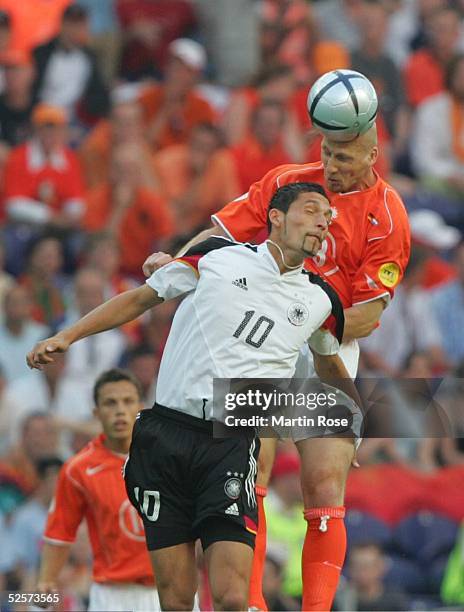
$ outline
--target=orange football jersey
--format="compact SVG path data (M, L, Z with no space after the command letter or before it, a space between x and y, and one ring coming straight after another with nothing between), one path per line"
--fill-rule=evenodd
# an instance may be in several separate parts
M377 175L376 183L368 189L338 194L327 191L332 207L333 215L327 238L317 256L306 260L305 267L325 276L337 292L345 308L379 298L393 296L395 286L400 282L409 258L410 248L410 232L406 211L399 194ZM211 219L218 224L234 239L240 241L250 241L261 231L266 228L268 204L278 187L294 182L313 182L324 186L324 174L322 162L308 164L280 166L269 172L259 181L253 184L248 193L228 204Z
M93 440L75 456L68 460L61 469L54 499L50 508L43 540L56 544L73 542L79 525L84 517L87 522L94 559L93 566L93 578L95 582L120 582L153 585L154 581L152 569L148 553L146 549L143 525L136 510L127 498L122 472L126 456L111 451L104 444L103 434Z

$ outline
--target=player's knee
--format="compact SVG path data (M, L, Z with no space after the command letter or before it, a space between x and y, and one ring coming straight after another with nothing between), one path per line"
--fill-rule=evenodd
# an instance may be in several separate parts
M309 503L312 507L329 506L337 506L343 504L344 489L346 476L344 471L336 469L318 469L303 478L303 492L306 506Z
M171 583L160 584L158 580L158 591L162 610L187 610L191 611L193 609L195 593L183 585L176 586Z
M234 611L246 610L248 607L247 589L245 587L242 589L236 589L235 586L228 589L223 593L221 595L214 598L214 609L223 611L227 610Z

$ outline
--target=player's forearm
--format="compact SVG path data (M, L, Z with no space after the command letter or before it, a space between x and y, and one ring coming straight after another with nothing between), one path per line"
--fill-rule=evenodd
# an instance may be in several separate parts
M227 236L223 229L219 226L216 225L201 232L194 237L183 247L179 251L176 255L177 258L183 255L193 246L207 239L212 236Z
M322 382L337 388L345 393L355 401L358 406L361 406L361 399L352 379L351 378L339 355L335 355L325 356L314 353L314 364L316 373Z
M49 542L45 542L42 549L41 559L39 571L38 582L39 587L42 586L56 585L59 576L69 557L70 549L70 544L66 543L60 544L53 544Z
M86 337L118 327L137 318L147 310L163 301L152 289L145 285L123 293L114 297L90 312L74 324L60 332L70 344Z
M384 298L380 298L371 302L350 307L344 310L345 322L343 340L345 342L354 339L369 336L376 327L379 321L385 306Z

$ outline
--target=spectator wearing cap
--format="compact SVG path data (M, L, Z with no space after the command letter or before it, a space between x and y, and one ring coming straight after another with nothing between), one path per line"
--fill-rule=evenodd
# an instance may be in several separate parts
M160 247L164 241L171 236L173 231L172 217L166 203L158 193L146 187L144 176L144 164L139 146L135 144L123 144L113 150L109 180L100 184L87 193L87 212L84 223L85 228L90 231L100 231L104 228L117 238L121 251L122 272L138 277L147 252L156 244Z
M85 179L86 187L90 189L109 179L111 154L113 149L126 144L138 145L140 152L140 159L144 166L143 174L146 187L156 189L158 185L152 171L152 150L147 135L142 106L136 99L123 97L119 100L116 94L112 107L109 119L101 119L81 144L79 151L79 156L81 161Z
M31 57L25 51L17 50L10 50L0 55L0 64L3 68L5 89L0 96L0 142L9 147L14 147L23 143L32 135L31 115L34 103L32 88L34 73Z
M412 239L414 243L421 246L430 255L426 261L422 284L423 289L434 289L457 278L457 268L441 255L447 254L456 247L462 238L462 234L457 228L447 225L441 215L433 210L413 210L409 215Z
M28 142L13 149L7 161L5 170L4 205L8 219L12 221L18 221L41 225L49 223L62 228L78 227L84 208L82 176L79 162L76 155L66 146L67 126L66 113L60 108L40 103L34 110L32 116L34 135Z
M443 191L449 195L462 198L464 191L464 54L460 54L453 57L447 65L444 81L446 90L426 99L417 109L415 119L415 125L410 150L413 166L420 179L431 189Z
M191 2L184 0L117 0L116 5L117 12L123 33L123 45L120 62L119 76L126 80L133 81L145 78L160 78L163 73L169 57L169 45L173 41L189 34L195 25L196 17Z
M98 118L106 114L109 106L109 96L98 67L96 57L89 47L90 40L88 14L84 7L77 4L72 4L64 10L59 35L45 44L35 48L33 53L36 71L35 91L39 100L50 105L62 107L67 111L71 119L77 116L83 123L91 124Z
M12 28L11 35L11 48L18 49L22 51L31 52L33 48L48 41L58 33L63 12L67 6L69 6L72 0L0 0L0 9L5 11L10 15Z
M187 143L170 146L154 155L154 170L159 183L161 192L167 201L170 211L174 218L174 230L178 236L189 237L208 224L210 216L217 208L239 196L241 192L231 155L223 148L222 135L218 128L210 124L199 124L194 127Z
M306 530L306 526L303 516L303 506L301 494L300 473L300 463L299 456L292 452L285 451L278 454L275 461L271 477L271 487L265 505L269 548L276 547L286 551L287 561L285 565L283 580L283 593L288 596L301 599L302 591L301 562L301 552Z
M143 92L140 99L148 126L150 141L154 149L161 149L173 144L180 144L186 142L194 126L200 123L214 122L215 114L210 104L195 91L195 87L199 81L207 60L204 48L198 42L185 38L174 40L169 46L169 57L166 67L163 83L149 87Z
M464 359L464 245L462 242L456 249L454 257L454 264L457 270L457 277L455 280L443 285L434 291L431 295L432 312L437 321L442 337L443 346L450 361L456 365Z

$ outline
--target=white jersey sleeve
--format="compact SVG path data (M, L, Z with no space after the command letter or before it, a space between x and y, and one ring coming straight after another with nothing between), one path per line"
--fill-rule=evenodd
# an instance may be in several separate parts
M310 348L316 353L323 355L333 355L338 353L340 345L337 339L329 330L320 328L312 334L308 341Z
M195 290L198 282L198 271L186 261L181 259L177 259L172 262L155 271L146 282L149 286L157 292L158 296L166 301L177 297Z

